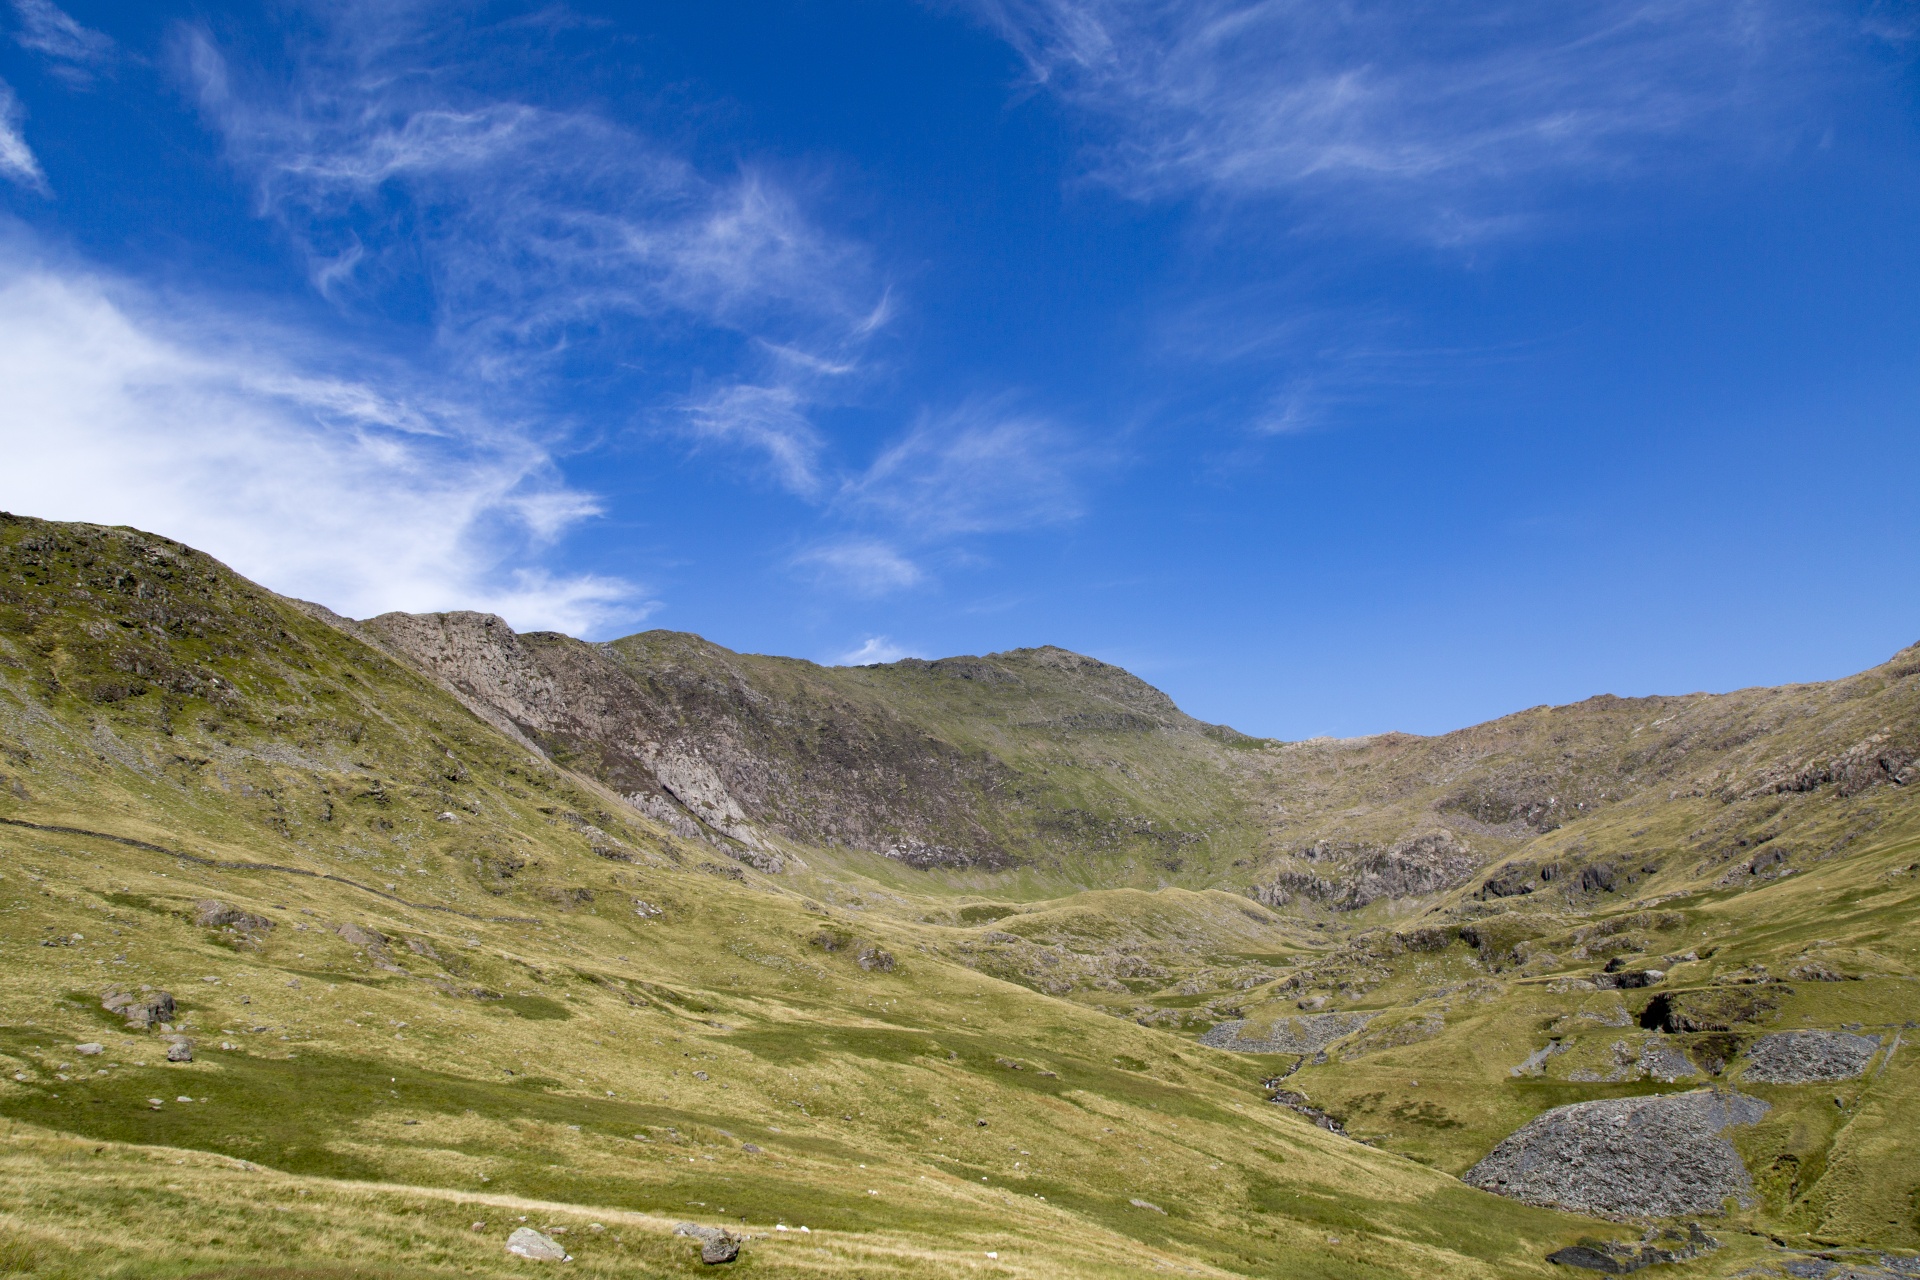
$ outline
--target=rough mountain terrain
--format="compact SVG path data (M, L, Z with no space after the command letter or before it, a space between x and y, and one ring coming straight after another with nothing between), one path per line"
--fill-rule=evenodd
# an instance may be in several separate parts
M1278 743L1199 723L1126 671L1054 648L852 669L741 654L674 632L590 644L467 613L349 620L263 590L177 542L130 530L0 518L0 1117L0 1272L55 1276L214 1275L672 1275L725 1267L776 1275L1522 1276L1661 1265L1700 1275L1903 1274L1920 1239L1920 1074L1913 1053L1920 876L1920 648L1832 684L1544 707L1445 736Z

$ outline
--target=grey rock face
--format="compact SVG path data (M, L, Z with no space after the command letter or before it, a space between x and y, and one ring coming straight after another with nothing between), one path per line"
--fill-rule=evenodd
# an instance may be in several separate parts
M1200 1037L1200 1044L1241 1052L1307 1054L1316 1052L1335 1040L1365 1027L1376 1015L1359 1013L1326 1013L1296 1016L1276 1021L1266 1037L1243 1035L1247 1020L1240 1019L1218 1024Z
M531 1228L523 1227L514 1230L508 1237L505 1251L516 1256L536 1260L569 1261L570 1256L559 1242L544 1234Z
M102 994L102 1008L126 1018L130 1028L144 1028L156 1023L169 1023L175 1018L176 1003L171 993L163 990L144 989L138 993L131 993L119 987L110 987Z
M1252 887L1250 895L1267 906L1282 906L1297 896L1324 902L1336 910L1357 910L1379 900L1412 897L1443 891L1470 879L1480 865L1470 846L1445 829L1410 836L1386 848L1321 841L1298 852L1297 856L1309 863L1334 864L1332 877L1297 869L1280 871L1269 883Z
M1730 1126L1758 1122L1769 1104L1740 1094L1703 1091L1578 1103L1550 1110L1511 1135L1462 1177L1470 1185L1534 1204L1614 1218L1718 1213L1730 1196L1744 1205L1753 1202L1752 1180L1724 1130Z
M1794 1031L1765 1035L1750 1049L1742 1079L1763 1083L1805 1083L1854 1079L1863 1073L1881 1044L1880 1037L1825 1031Z
M1689 1223L1684 1230L1673 1227L1663 1231L1650 1231L1637 1247L1624 1242L1587 1239L1549 1254L1547 1260L1555 1264L1610 1274L1627 1274L1651 1266L1685 1261L1717 1249L1720 1243L1703 1232L1697 1224Z

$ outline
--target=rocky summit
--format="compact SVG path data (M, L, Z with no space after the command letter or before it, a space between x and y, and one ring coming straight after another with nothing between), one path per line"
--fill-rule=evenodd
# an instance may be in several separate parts
M733 1269L772 1276L1530 1276L1671 1266L1699 1276L1920 1275L1920 1054L1920 645L1831 683L1543 706L1446 735L1276 742L1194 719L1126 670L1054 647L847 668L741 653L674 631L593 644L468 612L350 619L270 592L159 533L0 517L0 1111L6 1118L0 1272L40 1276L665 1276Z

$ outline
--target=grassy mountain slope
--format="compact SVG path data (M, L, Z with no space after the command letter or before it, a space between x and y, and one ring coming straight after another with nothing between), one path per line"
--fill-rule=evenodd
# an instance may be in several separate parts
M1186 717L1161 693L1117 668L1055 648L858 668L825 668L798 660L737 654L694 636L654 631L598 646L551 634L515 635L500 620L476 614L388 615L364 623L367 635L443 678L450 687L668 823L742 851L780 846L865 851L935 875L915 878L920 885L982 886L1033 897L1098 883L1206 882L1251 847L1253 834L1225 761L1254 740Z
M511 1226L561 1227L584 1275L678 1274L701 1269L672 1220L725 1223L753 1236L738 1268L770 1275L1132 1275L1147 1267L1203 1275L1540 1275L1545 1251L1599 1225L1496 1199L1415 1162L1335 1137L1261 1100L1262 1064L1092 1011L947 957L958 934L1075 940L1111 929L1193 952L1265 944L1284 928L1269 912L1216 895L1095 897L968 923L963 898L908 895L835 867L835 902L798 889L811 870L768 875L644 816L598 777L541 756L382 648L162 537L5 517L0 524L0 895L10 907L0 928L0 1115L5 1115L0 1269L50 1276L313 1274L531 1274L501 1249ZM193 1062L167 1062L162 1030L134 1027L101 1006L107 989L175 997L166 1025L193 1041Z

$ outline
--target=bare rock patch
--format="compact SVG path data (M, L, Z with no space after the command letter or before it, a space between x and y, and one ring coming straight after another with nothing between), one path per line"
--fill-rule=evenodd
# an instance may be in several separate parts
M1789 1031L1762 1036L1749 1051L1742 1079L1762 1083L1808 1083L1852 1079L1862 1075L1882 1043L1880 1037L1828 1031Z
M1700 1090L1682 1093L1575 1103L1548 1111L1513 1133L1462 1177L1469 1185L1533 1204L1614 1218L1719 1213L1729 1197L1744 1205L1754 1202L1752 1180L1724 1131L1731 1126L1756 1123L1770 1107L1765 1102L1740 1094Z

